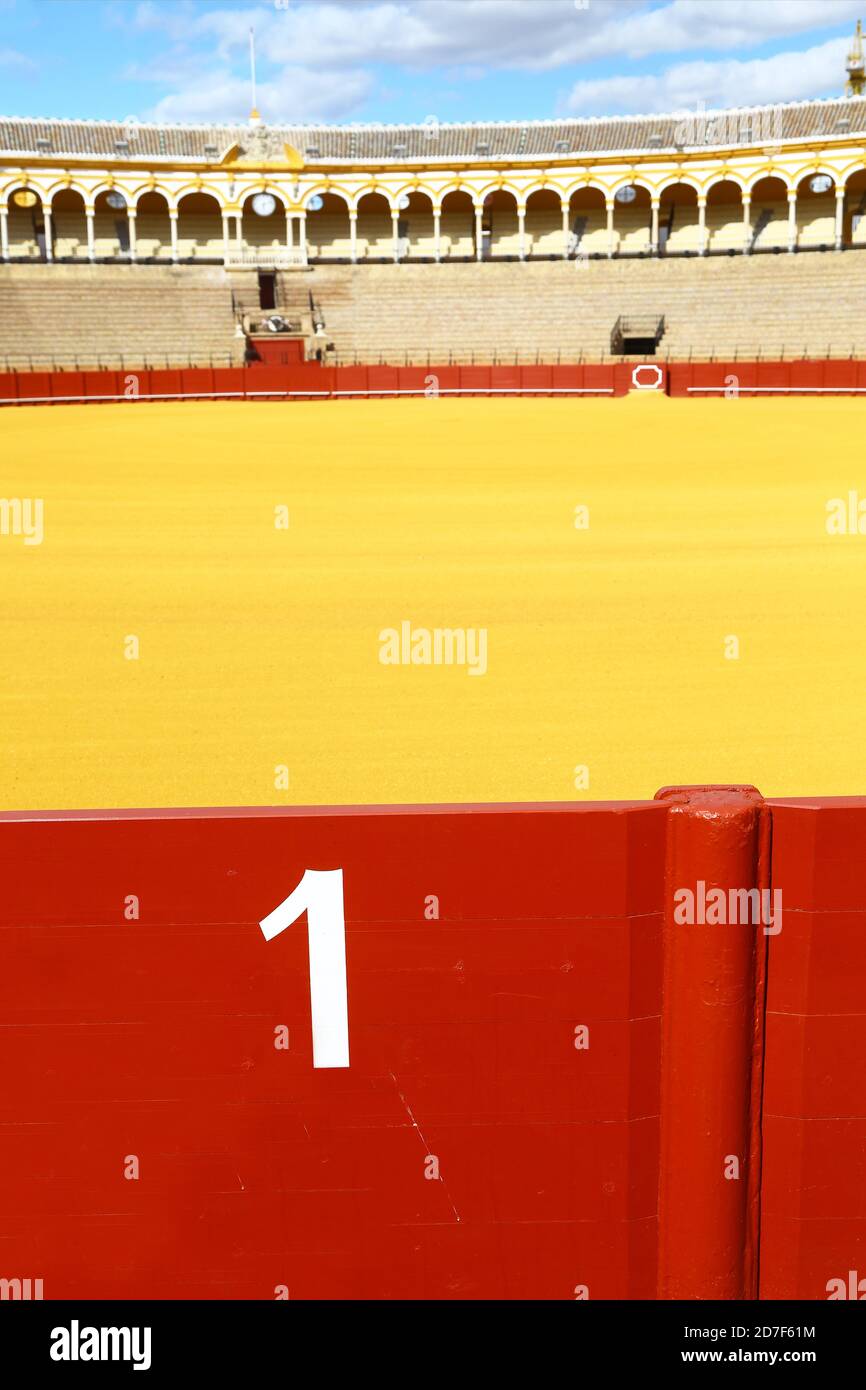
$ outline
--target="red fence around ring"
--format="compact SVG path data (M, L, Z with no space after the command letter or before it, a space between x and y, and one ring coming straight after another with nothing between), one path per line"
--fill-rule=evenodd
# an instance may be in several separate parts
M38 1279L44 1298L857 1298L866 1293L866 885L866 800L764 801L753 788L667 788L652 802L626 803L4 814L0 818L0 1012L4 1036L0 1115L0 1279Z
M866 361L832 359L782 362L746 362L668 363L668 395L675 396L795 394L800 395L866 394Z
M287 366L254 365L250 367L71 372L24 372L0 373L0 404L49 404L159 399L336 399L354 397L485 395L622 395L629 389L631 368L620 365L480 366L450 366L402 367L369 365L329 367L310 362Z
M193 399L236 400L306 400L440 396L487 396L620 397L632 390L658 391L676 397L866 394L866 362L829 360L781 362L639 363L505 366L434 365L406 367L371 365L332 367L311 363L224 368L132 369L122 371L0 372L0 405L93 403Z

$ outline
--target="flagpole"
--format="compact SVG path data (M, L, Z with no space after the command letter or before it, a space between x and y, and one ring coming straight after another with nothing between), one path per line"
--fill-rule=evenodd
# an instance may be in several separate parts
M252 120L257 120L259 116L257 105L256 76L255 47L255 34L254 27L251 26L249 31L250 65L252 104L250 118Z

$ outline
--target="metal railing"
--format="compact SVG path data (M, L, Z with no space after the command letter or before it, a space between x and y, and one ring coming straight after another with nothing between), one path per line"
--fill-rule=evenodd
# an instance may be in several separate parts
M132 357L126 354L90 354L82 352L74 355L53 354L43 355L20 353L0 355L0 371L8 372L17 371L122 371L230 367L243 365L242 355L222 354L195 355L179 353L156 354L148 352Z
M327 353L323 364L330 366L350 366L369 365L420 367L441 366L538 366L602 364L618 361L643 361L646 354L612 354L603 350L550 348L541 347L513 353L451 350L439 352L419 349L390 353ZM133 357L128 354L109 354L43 355L20 353L0 354L0 371L121 371L231 367L243 365L241 354L191 355L147 352ZM734 348L690 346L681 350L668 350L655 354L654 360L660 363L695 362L767 361L772 362L846 360L866 360L866 344L861 346L830 344L819 348L789 344L779 348L763 343L738 343Z

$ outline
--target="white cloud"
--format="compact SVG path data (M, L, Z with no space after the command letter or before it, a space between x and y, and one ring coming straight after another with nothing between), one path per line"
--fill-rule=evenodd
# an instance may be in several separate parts
M592 0L587 10L578 10L572 0L370 0L294 1L286 11L269 5L207 10L193 7L188 0L177 0L168 8L154 0L141 0L135 11L135 24L146 30L162 30L176 42L210 39L223 60L247 45L249 25L255 25L261 53L278 62L333 68L370 63L390 63L416 69L444 66L480 65L485 69L541 71L597 59L626 56L634 58L699 49L722 51L753 48L770 40L852 21L863 8L863 0L675 0L651 10L648 0Z
M373 80L364 72L314 73L304 68L287 67L274 79L258 85L259 106L271 122L301 123L339 121L352 115L369 94ZM202 123L243 122L249 114L250 90L248 81L224 71L220 73L209 73L206 79L185 81L179 90L161 99L146 115L147 120L159 122L188 121Z
M748 60L697 61L675 65L658 75L618 76L575 83L564 104L567 114L647 113L693 109L702 101L709 108L768 104L836 93L841 95L847 41L834 39L805 51L780 53L768 58Z
M754 48L768 41L824 27L831 28L850 20L853 33L853 22L863 10L863 0L673 0L668 5L631 16L625 24L616 19L589 37L584 49L584 58L608 57L622 54L632 58L697 49L716 51Z
M395 64L417 70L441 66L479 65L484 68L549 69L566 62L579 62L589 37L611 21L621 22L644 7L648 0L593 0L588 10L577 10L572 0L372 0L328 0L324 3L293 3L287 11L268 6L176 12L150 0L141 0L133 20L142 29L163 31L176 42L210 38L223 59L247 46L249 25L255 25L259 52L275 61L333 68L364 63Z
M645 66L652 55L710 53L720 56L679 62L656 74L621 72L577 82L559 103L569 113L672 110L703 101L710 105L761 103L827 94L841 89L847 39L836 39L801 52L793 51L797 35L851 23L866 0L670 0L651 9L651 0L592 0L586 11L567 0L292 0L287 10L270 3L216 9L187 0L138 0L128 19L139 31L165 36L172 49L135 76L175 88L154 107L155 119L243 119L249 106L246 60L249 27L256 26L261 106L271 120L336 120L350 118L381 85L383 64L416 73L459 71L463 83L501 71L547 72L615 59L624 70L631 59ZM792 52L751 59L738 55L787 38Z

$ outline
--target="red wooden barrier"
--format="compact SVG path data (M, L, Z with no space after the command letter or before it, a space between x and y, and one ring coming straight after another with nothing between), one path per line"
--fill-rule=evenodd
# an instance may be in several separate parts
M89 394L86 385L86 374L82 372L63 372L65 373L52 375L52 395L56 398L75 399Z
M532 392L536 391L540 394L545 394L550 391L553 381L553 366L541 365L530 365L520 368L521 385L524 392Z
M19 400L34 399L44 400L52 396L52 374L41 372L18 373L18 396Z
M401 394L412 393L423 395L431 391L434 384L431 379L434 374L433 368L414 367L403 367L398 369L398 383Z
M236 396L242 398L244 394L246 378L246 371L242 368L215 368L213 372L213 382L215 395L225 397Z
M396 393L399 389L399 371L396 367L384 365L380 366L372 365L367 368L367 390L369 394L374 395L385 393Z
M222 397L292 400L361 397L383 398L430 394L479 396L543 394L585 396L622 396L633 390L657 390L675 396L729 395L842 394L848 392L866 394L866 362L788 362L567 364L528 366L454 366L400 367L385 365L323 367L316 363L258 364L249 368L126 369L120 372L82 373L73 372L0 374L0 405L56 400L73 401L107 398L147 400ZM138 389L129 389L130 378Z
M763 1297L803 1299L866 1299L866 928L866 888L862 869L866 858L866 801L859 799L773 802L773 884L783 892L783 931L770 939L764 1091L764 1173L761 1227L761 1288Z
M321 1297L862 1298L866 1293L866 932L866 800L766 802L749 788L669 788L653 803L33 814L0 816L0 1007L5 1052L0 1103L0 1278L42 1278L46 1297ZM345 985L337 972L319 967L328 942L346 953ZM324 1053L339 1040L341 999L348 1057ZM293 908L272 926L290 892Z
M460 368L452 365L440 365L427 368L425 373L426 377L432 375L435 379L435 389L439 392L443 393L459 391L461 385L460 374Z
M215 392L213 370L209 368L188 368L181 371L181 388L184 395L199 396L209 396Z
M289 389L290 369L286 367L260 365L253 369L245 370L245 396L258 399L284 397Z
M517 366L493 366L490 370L490 386L492 391L497 392L509 393L520 392L523 388L523 369Z
M460 391L469 394L486 394L491 384L491 368L487 366L460 366L459 371Z
M668 394L675 396L785 395L789 394L826 395L853 393L866 393L866 364L849 361L812 360L784 362L750 362L669 363Z
M150 371L149 394L158 397L175 397L182 395L182 380L180 371L167 369L155 369Z
M760 925L730 921L730 895L763 890L769 886L769 823L759 794L752 788L665 788L658 796L669 806L666 881L664 1000L661 1069L661 1108L659 1297L740 1299L757 1297L758 1219L760 1167L760 1111L766 944ZM697 907L707 890L724 895L726 921L712 921L708 911L683 912L689 901Z
M617 390L616 368L598 364L588 364L576 370L580 373L576 383L586 392L597 392L601 394L614 394ZM568 385L567 381L563 381L562 385Z
M355 366L336 369L336 375L335 395L366 395L368 387L368 368L364 366Z
M0 1273L43 1278L45 1297L273 1298L282 1285L293 1298L652 1297L655 1289L661 922L666 811L660 802L617 806L474 807L265 812L176 812L4 818L0 822L3 1084L0 1094ZM349 1067L313 1068L308 932L302 919L268 942L259 926L309 870L342 870L348 970Z
M292 366L305 361L306 341L305 336L288 337L280 335L270 335L266 336L252 336L250 340L258 353L261 364L272 366ZM260 364L254 363L253 367Z
M330 367L324 367L314 363L300 363L292 367L287 374L287 388L292 396L306 397L311 399L325 397L336 389L337 377L337 369Z

